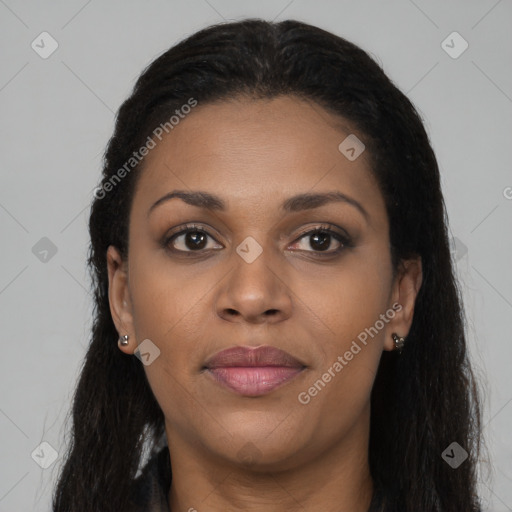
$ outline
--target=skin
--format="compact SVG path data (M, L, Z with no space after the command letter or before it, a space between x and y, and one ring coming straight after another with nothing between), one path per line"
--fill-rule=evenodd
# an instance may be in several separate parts
M131 343L120 350L132 355L141 341L149 338L160 350L160 356L144 368L155 397L164 412L173 476L169 497L172 510L223 511L367 511L373 488L368 465L370 395L382 351L393 350L392 332L406 337L412 323L414 303L422 281L421 259L408 260L393 279L389 242L389 226L383 197L370 171L366 152L351 162L337 148L350 132L365 140L348 122L324 111L319 105L288 96L270 100L240 99L198 106L148 154L134 197L130 218L128 260L124 262L113 245L107 251L111 313L119 334L129 334ZM206 360L218 351L238 345L272 345L290 353L308 367L287 384L261 397L243 397L218 384L202 368ZM298 394L308 390L348 349L360 333L374 324L396 302L402 308L324 388L306 404L299 403ZM339 191L357 201L367 213L367 217L347 202L333 202L299 212L282 212L280 204L295 194ZM154 202L172 190L206 191L226 201L226 211L205 210L174 197L147 214ZM307 231L329 222L337 233L347 232L354 242L334 256L341 243L327 236L327 251L321 251ZM176 252L163 248L160 240L185 228L186 223L200 224L209 236L199 253L183 234L169 244ZM235 250L248 235L257 241L263 253L249 264ZM188 259L178 249L193 254Z

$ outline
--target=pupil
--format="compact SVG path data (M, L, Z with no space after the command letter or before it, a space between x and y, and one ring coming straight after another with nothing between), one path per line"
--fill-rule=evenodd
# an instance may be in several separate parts
M203 248L206 239L205 234L197 231L193 232L189 232L186 236L185 242L188 248L191 249L199 249ZM189 242L193 242L191 243L189 245Z
M322 234L317 233L311 236L315 240L312 244L310 241L310 245L314 248L316 248L321 251L325 250L329 247L328 239L330 235L326 233ZM317 242L319 238L324 240L321 242L317 243ZM314 246L316 245L317 247Z

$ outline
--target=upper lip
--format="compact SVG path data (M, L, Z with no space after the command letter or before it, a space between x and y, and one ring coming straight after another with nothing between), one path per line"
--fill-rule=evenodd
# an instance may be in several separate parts
M265 345L265 346L256 347L238 346L220 351L207 360L205 367L209 369L224 367L261 367L265 366L288 367L295 367L300 368L305 366L298 360L285 351L272 346Z

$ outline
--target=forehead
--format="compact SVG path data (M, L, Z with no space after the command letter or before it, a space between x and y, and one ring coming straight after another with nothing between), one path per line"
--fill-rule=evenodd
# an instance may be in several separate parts
M159 141L146 157L133 202L146 205L173 189L207 190L226 199L228 208L240 205L258 207L263 210L291 195L335 189L353 196L377 210L384 208L383 199L371 172L368 155L364 152L352 162L338 147L347 137L355 134L348 121L329 113L317 104L289 96L271 99L239 99L196 106L173 130ZM364 140L364 136L357 134L358 138Z

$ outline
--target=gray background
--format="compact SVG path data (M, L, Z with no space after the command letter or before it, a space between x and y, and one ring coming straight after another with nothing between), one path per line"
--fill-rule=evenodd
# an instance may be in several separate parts
M510 433L512 414L511 341L512 315L511 230L512 198L511 147L512 123L512 4L510 0L450 1L392 0L388 1L268 0L256 2L225 0L82 1L24 2L19 0L0 0L0 40L2 63L0 70L1 148L0 222L2 237L0 276L0 308L2 337L0 423L0 511L47 511L60 459L44 470L30 456L43 440L62 455L65 449L64 420L89 338L92 305L85 263L88 240L86 226L92 193L99 179L102 153L113 129L114 113L130 91L137 76L150 61L180 39L209 24L250 16L279 20L293 18L315 24L351 40L372 54L420 110L439 160L461 286L467 309L471 355L485 392L484 430L490 457L482 467L479 486L488 511L512 511L512 442ZM60 46L45 60L30 45L44 30L50 33ZM465 52L453 59L441 44L455 30L470 44ZM463 46L453 36L446 41L457 53ZM48 243L45 236L56 246L56 254L43 252Z

